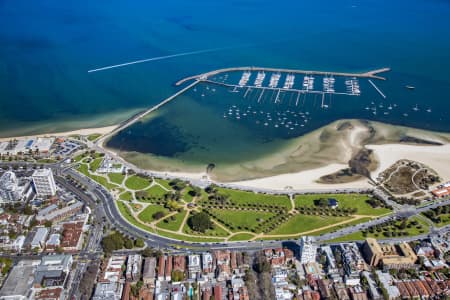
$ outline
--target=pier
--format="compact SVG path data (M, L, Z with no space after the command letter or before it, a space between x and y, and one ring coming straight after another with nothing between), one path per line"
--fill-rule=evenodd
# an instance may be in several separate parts
M105 140L109 137L113 135L130 126L138 121L142 118L154 111L155 111L164 105L168 103L177 97L181 95L195 86L201 82L197 80L190 84L164 100L156 105L142 112L137 114L129 119L125 121L112 131L104 135L97 140L96 145L102 145Z
M384 95L384 93L374 84L372 80L368 79L370 80L368 80L369 82L381 96L385 99L386 99L386 95Z
M212 71L197 75L187 77L181 80L176 83L177 86L184 84L186 82L193 80L198 80L203 81L208 79L213 76L224 73L234 72L238 71L249 72L261 72L284 73L310 75L337 76L363 78L385 80L385 78L377 75L379 74L390 71L390 68L383 68L361 73L330 72L323 71L305 70L286 69L278 68L252 67L234 67L230 68L225 68Z

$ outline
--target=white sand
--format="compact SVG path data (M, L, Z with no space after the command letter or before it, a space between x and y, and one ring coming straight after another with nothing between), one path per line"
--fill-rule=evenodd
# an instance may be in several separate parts
M373 150L375 156L379 163L378 167L372 174L372 178L376 179L379 173L386 169L399 160L403 159L407 159L423 163L436 171L444 181L450 181L450 143L443 146L421 146L397 144L386 144L384 145L369 145L365 147ZM235 182L237 185L250 187L283 190L289 185L294 189L343 189L363 188L370 187L368 180L364 179L353 182L340 184L325 184L314 182L321 177L335 172L348 167L346 164L332 164L323 167L296 173L291 173L252 180Z
M101 134L105 134L110 132L114 130L117 126L118 125L115 125L111 126L102 127L94 128L90 128L82 129L71 131L64 132L50 133L35 135L26 136L14 137L0 138L0 141L8 141L12 139L22 139L32 137L60 137L74 135L82 135Z
M365 188L370 187L367 178L349 183L337 184L323 184L315 182L321 177L333 173L345 168L348 168L348 165L335 163L319 168L293 173L283 174L264 178L244 181L234 182L236 185L256 188L282 190L289 186L296 190L307 189L319 189L317 190L326 189Z
M403 159L407 159L419 162L424 164L435 170L440 175L442 179L446 181L450 180L450 144L446 144L442 146L421 146L397 144L389 144L385 145L367 145L366 147L373 150L376 158L379 162L379 167L371 174L375 180L381 172L389 167L397 161Z

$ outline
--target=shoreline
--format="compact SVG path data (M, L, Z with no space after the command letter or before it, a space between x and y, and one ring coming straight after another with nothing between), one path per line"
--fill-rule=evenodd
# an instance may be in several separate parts
M417 161L425 164L438 172L443 181L450 180L450 134L396 126L377 122L361 120L339 120L293 140L281 153L273 154L254 161L227 167L225 176L218 176L214 173L211 179L214 182L259 189L269 189L283 191L287 188L296 190L309 189L325 190L338 189L362 189L372 187L367 178L362 178L346 183L322 183L316 182L320 177L331 174L348 167L348 160L355 152L363 148L372 150L377 163L376 169L370 173L375 180L379 173L400 159L408 159ZM206 171L194 168L185 168L181 165L173 169L170 159L163 162L165 170L153 170L159 173L186 179L199 180L205 177ZM16 138L78 135L107 134L115 130L119 125L109 126L18 137L0 138L0 141L7 141ZM399 143L400 136L411 136L430 141L441 142L443 146L405 143ZM136 165L121 153L117 153L113 150L100 146L104 151L119 154L120 158L129 163ZM330 140L325 143L319 138L325 133L332 133ZM308 143L308 151L299 151L299 146L301 142ZM245 177L233 179L226 174L244 171L238 174ZM296 161L294 155L301 157L301 161ZM137 165L141 169L150 170L152 169ZM257 177L248 176L255 173L259 173ZM301 164L310 160L310 164Z
M57 132L40 134L30 135L11 137L2 137L0 138L0 142L7 141L15 139L22 139L36 137L53 137L64 136L77 135L81 135L85 136L93 134L106 134L112 131L118 127L118 125L110 125L112 126L97 127L91 128L87 128L75 130L61 132Z

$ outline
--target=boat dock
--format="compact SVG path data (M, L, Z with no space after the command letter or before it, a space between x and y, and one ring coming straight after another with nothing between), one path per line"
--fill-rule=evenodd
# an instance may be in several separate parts
M178 81L176 84L178 86L192 80L207 80L216 75L233 72L239 71L248 72L262 72L283 73L287 73L295 75L300 74L312 76L312 75L331 76L339 76L348 77L365 78L372 79L385 80L385 78L377 75L379 74L390 71L390 68L384 68L361 73L330 72L309 70L284 69L280 68L251 67L234 67L232 68L228 68L220 69L197 75L187 77Z
M385 94L374 84L376 83L373 83L373 81L369 79L368 82L369 80L369 82L381 96L385 99L387 98Z

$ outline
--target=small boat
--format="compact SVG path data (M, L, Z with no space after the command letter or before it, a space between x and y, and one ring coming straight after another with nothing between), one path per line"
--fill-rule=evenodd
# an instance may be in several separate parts
M406 85L405 87L410 90L414 90L416 88L414 86L410 85Z

